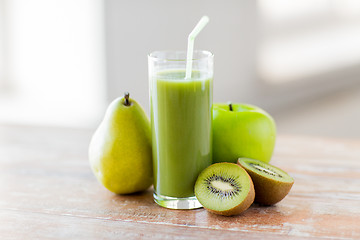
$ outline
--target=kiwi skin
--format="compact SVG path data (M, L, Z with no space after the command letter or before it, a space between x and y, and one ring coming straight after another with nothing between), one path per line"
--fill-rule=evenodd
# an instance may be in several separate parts
M255 192L254 185L249 174L241 167L239 166L240 169L239 170L244 172L249 179L250 185L249 191L246 198L238 205L231 209L230 209L223 211L218 211L210 209L204 206L203 206L206 210L210 212L218 215L229 216L237 215L243 212L249 208L254 201L255 197ZM212 165L225 164L239 165L232 163L216 163ZM196 187L195 189L195 196L196 194Z
M288 176L288 174L282 170L272 165L256 160L251 159L239 158L237 162L242 167L248 172L251 177L254 184L255 190L255 202L264 205L272 205L277 203L280 201L288 194L294 183L293 179L289 176L291 180L286 182L284 181L271 179L259 174L251 168L244 164L243 163L242 159L246 160L250 160L251 162L258 163L264 166L270 165L272 168L277 169Z

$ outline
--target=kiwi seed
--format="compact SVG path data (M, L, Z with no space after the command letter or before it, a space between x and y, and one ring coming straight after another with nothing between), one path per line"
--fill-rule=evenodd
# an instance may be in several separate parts
M257 164L251 163L249 165L256 169L265 173L271 175L275 177L279 177L282 178L282 174L281 176L278 172L274 172L269 169L263 167Z

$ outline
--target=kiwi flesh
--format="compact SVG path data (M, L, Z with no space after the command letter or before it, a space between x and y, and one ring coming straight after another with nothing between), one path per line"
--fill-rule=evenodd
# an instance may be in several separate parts
M253 182L247 172L243 168L236 164L223 162L224 163L216 163L203 170L199 175L195 184L194 192L198 200L203 206L206 209L211 212L216 214L228 216L240 214L250 207L254 200L255 194Z
M294 183L294 179L284 171L270 164L258 160L246 158L239 158L237 163L245 169L251 177L254 184L255 190L255 202L265 205L272 205L282 200L289 192Z

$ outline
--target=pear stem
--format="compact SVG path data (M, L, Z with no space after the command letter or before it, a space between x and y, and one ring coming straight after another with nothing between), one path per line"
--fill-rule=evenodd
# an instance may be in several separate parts
M124 104L125 106L129 106L130 105L129 96L130 95L129 92L125 92L124 95L125 100Z
M229 103L229 110L232 111L233 111L232 103Z

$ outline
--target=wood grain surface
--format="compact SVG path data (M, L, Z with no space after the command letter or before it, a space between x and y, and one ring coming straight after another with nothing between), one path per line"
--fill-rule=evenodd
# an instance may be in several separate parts
M189 239L319 239L323 238L348 239L360 239L360 141L354 140L315 138L294 136L279 136L273 159L271 163L287 171L295 180L295 184L287 197L275 206L265 207L254 204L244 213L235 217L225 217L212 214L203 209L191 210L172 210L161 208L154 203L152 197L152 189L138 194L119 196L108 191L97 182L90 169L87 157L87 150L92 132L87 130L56 128L8 126L2 125L0 129L0 239Z

